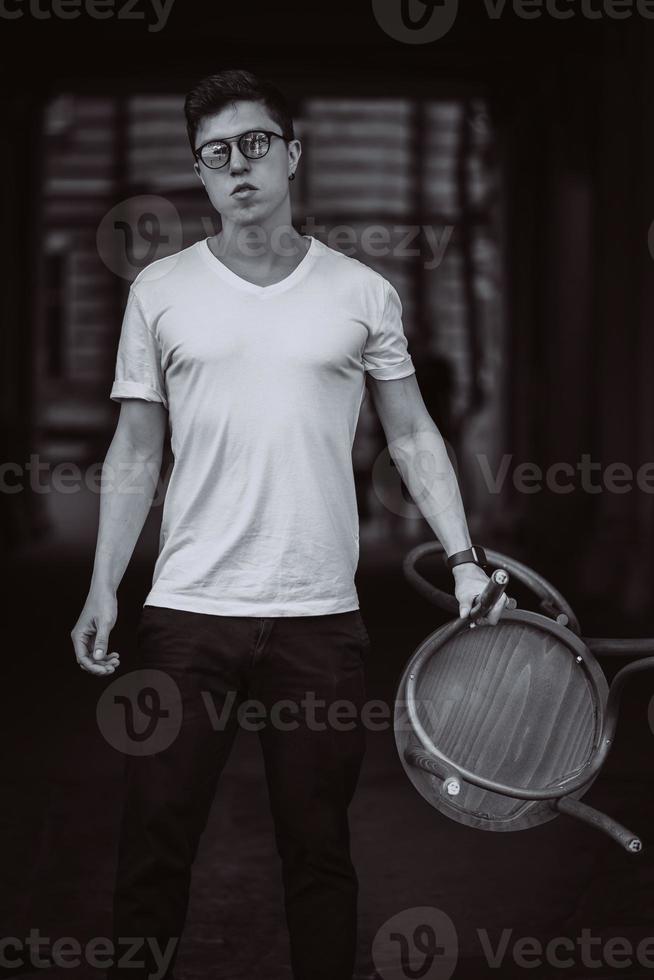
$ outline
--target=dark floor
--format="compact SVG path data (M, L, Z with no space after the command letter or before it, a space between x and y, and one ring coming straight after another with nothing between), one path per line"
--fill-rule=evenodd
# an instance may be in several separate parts
M368 733L367 757L351 813L353 850L360 877L359 977L392 979L413 976L433 978L614 976L643 977L654 969L654 939L637 953L637 943L654 935L654 783L652 777L654 735L648 724L648 706L654 691L654 675L644 674L631 681L623 698L618 738L601 775L584 798L640 834L645 851L631 856L606 837L563 815L538 828L516 833L489 833L465 827L435 812L413 789L399 763L391 729ZM49 547L13 562L7 592L4 711L8 724L2 751L6 804L0 809L3 889L0 910L1 937L27 937L31 928L52 939L69 935L85 945L92 937L109 936L113 867L121 794L121 757L102 738L95 724L95 705L106 681L79 671L68 636L87 594L92 553ZM187 929L179 959L179 980L285 980L290 974L278 867L256 734L242 730L222 780L196 865ZM420 640L444 620L441 614L410 590L400 574L401 553L364 547L357 581L362 608L372 641L367 694L391 704L400 671ZM449 968L437 960L428 972L412 972L372 963L373 940L390 918L402 914L395 927L409 937L427 915L449 916L456 933L459 960ZM583 939L584 931L595 940L591 948L597 966L590 967L577 955L575 967L526 968L511 954L515 943L528 937ZM121 651L124 671L131 667L134 625L149 584L153 561L139 550L120 589L118 621L111 646ZM569 597L589 635L603 632L607 619ZM99 975L87 965L74 969L53 968L46 974L88 980ZM484 960L484 937L491 948L507 943L505 959L493 969ZM612 964L608 937L623 937ZM601 661L610 676L617 662ZM30 966L23 976L44 974Z

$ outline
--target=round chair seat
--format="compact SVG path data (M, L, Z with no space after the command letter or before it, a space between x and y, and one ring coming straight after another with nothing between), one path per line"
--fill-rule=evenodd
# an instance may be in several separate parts
M419 658L422 663L415 681L415 705L420 724L439 751L454 763L483 777L514 786L531 788L556 786L565 779L580 772L592 759L600 738L608 687L603 671L581 639L547 617L521 610L505 612L497 625L464 630L440 645L447 625L428 636L409 661L398 685L395 706L395 739L403 767L414 786L429 803L450 818L467 825L494 831L518 831L556 818L557 812L548 800L521 800L461 781L457 796L444 792L443 779L452 774L432 755L430 763L438 774L432 774L406 760L406 750L425 751L407 716L406 684ZM594 781L598 773L569 797L578 799Z

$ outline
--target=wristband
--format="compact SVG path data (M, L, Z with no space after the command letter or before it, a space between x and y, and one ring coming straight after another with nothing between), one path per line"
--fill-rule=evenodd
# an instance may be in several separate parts
M446 563L451 570L458 565L465 563L473 563L484 569L488 567L488 561L484 549L480 546L473 545L468 549L456 553L445 558Z

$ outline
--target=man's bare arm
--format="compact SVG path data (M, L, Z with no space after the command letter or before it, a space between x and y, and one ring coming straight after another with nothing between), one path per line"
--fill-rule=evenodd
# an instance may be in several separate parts
M387 441L389 451L414 501L442 544L447 553L451 554L470 547L470 538L466 518L455 472L448 455L446 446L441 434L425 406L415 374L405 378L389 380L376 380L368 375L367 384Z
M122 402L118 424L103 464L101 487L99 524L92 580L83 610L71 633L77 660L85 670L100 675L113 672L119 661L118 654L108 652L109 636L117 617L117 590L128 565L152 504L160 472L168 414L163 404L139 399L127 399Z
M457 478L441 433L426 409L415 374L402 379L378 380L368 376L367 383L387 441L389 451L412 498L448 554L468 549L471 543L466 517ZM469 612L475 598L488 582L488 577L475 563L464 563L454 567L455 592L462 618ZM477 622L495 625L501 616L508 597L503 594L487 615Z

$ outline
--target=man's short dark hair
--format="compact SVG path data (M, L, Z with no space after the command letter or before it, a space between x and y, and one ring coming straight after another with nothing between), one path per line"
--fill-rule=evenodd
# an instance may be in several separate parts
M187 94L184 107L190 144L194 150L197 131L201 122L205 117L218 113L227 106L240 101L257 101L263 104L271 117L279 126L284 137L288 139L295 139L292 117L284 95L271 83L245 70L224 70L203 79Z

